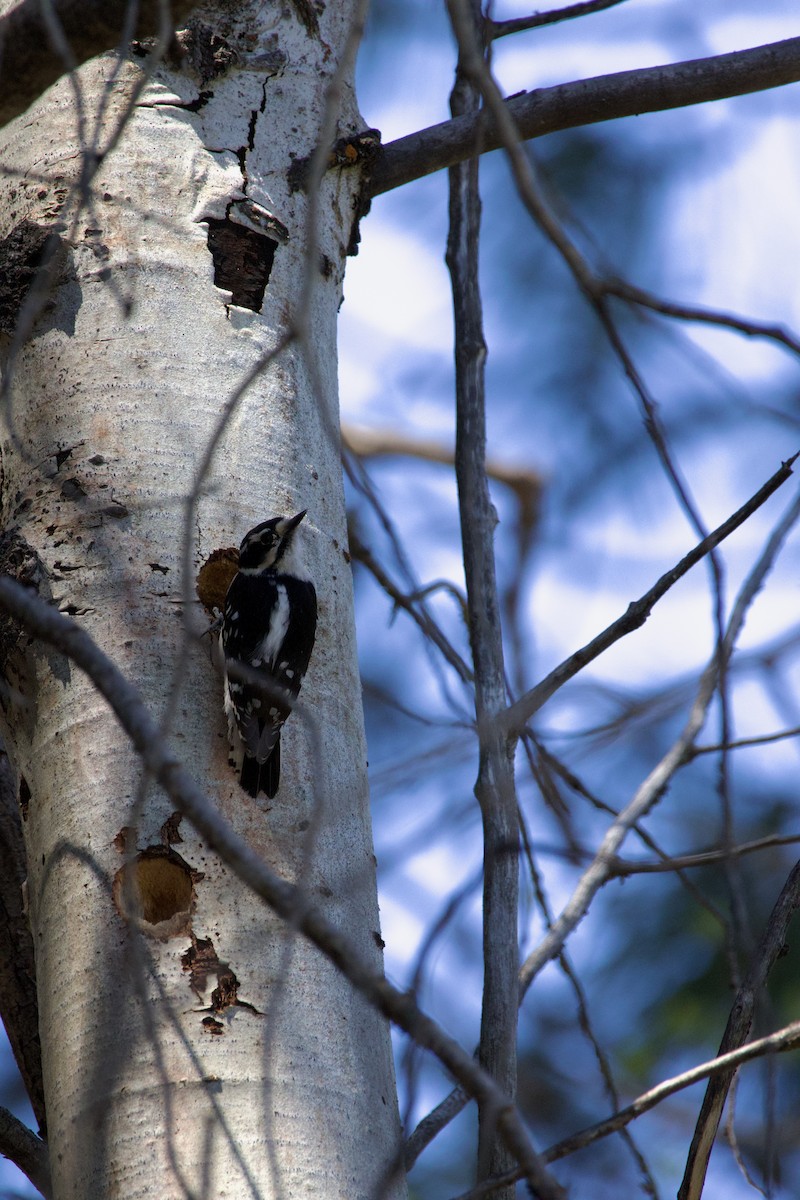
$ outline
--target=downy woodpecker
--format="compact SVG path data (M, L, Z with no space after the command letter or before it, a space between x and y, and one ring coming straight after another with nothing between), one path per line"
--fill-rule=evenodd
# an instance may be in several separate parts
M225 669L224 702L232 747L233 762L240 773L241 786L254 798L262 791L271 799L278 790L280 771L280 734L300 689L314 645L317 614L316 591L304 568L296 535L306 509L293 516L272 518L248 531L240 545L238 568L226 595L220 637Z

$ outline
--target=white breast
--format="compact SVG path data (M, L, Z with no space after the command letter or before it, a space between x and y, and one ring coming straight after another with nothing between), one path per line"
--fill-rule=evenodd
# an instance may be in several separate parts
M304 560L302 544L303 529L299 529L295 533L288 548L280 560L278 571L294 577L303 581L310 581L311 577L305 564Z
M253 666L267 665L275 661L285 639L289 623L289 602L286 587L282 584L278 584L276 604L273 612L269 631L262 641L255 654L253 661Z

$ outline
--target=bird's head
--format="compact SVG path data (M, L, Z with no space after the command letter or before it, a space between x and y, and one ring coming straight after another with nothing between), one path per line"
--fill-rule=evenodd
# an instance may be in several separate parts
M262 522L249 531L242 540L239 553L239 571L248 574L256 574L268 569L277 569L288 554L297 528L306 514L305 509L293 516L281 516Z

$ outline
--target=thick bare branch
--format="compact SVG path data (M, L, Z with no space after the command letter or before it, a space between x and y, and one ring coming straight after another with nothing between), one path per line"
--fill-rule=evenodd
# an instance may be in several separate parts
M509 738L499 735L492 719L506 707L506 689L499 601L494 556L494 532L497 518L490 498L486 473L485 346L478 265L481 208L478 184L479 158L451 168L449 180L449 226L446 259L451 279L455 332L456 416L456 473L479 737L479 770L475 790L481 809L483 832L483 988L479 1061L505 1091L514 1096L516 1088L516 1058L518 939L519 840L517 806ZM469 56L479 54L482 20L480 0L447 0L451 20L459 45L459 59L450 104L454 117L478 111L481 95L468 68ZM498 1134L494 1112L482 1105L479 1109L478 1180L502 1172L510 1166L507 1148Z
M0 1108L0 1154L10 1160L21 1170L44 1197L50 1197L50 1171L47 1145L12 1114L4 1108Z
M62 29L71 51L72 61L66 61L51 39L41 0L22 0L0 18L0 126L4 125L24 111L69 69L118 46L123 30L131 17L129 0L52 0L52 10ZM133 36L139 38L156 35L165 6L162 0L139 0L136 17L133 23ZM179 22L194 6L195 0L171 0L169 7L173 23Z
M782 86L800 81L800 37L708 58L650 68L620 72L522 93L507 100L507 107L523 140L562 130L635 115L698 104ZM477 115L464 115L387 143L372 165L368 190L373 197L433 172L461 163L476 153L498 148L503 140L497 125L490 118L480 134Z

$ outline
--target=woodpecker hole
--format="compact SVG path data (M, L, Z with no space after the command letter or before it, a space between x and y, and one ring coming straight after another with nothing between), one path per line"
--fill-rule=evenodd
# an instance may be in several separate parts
M138 923L153 936L163 938L185 935L190 920L193 901L193 874L190 868L174 851L162 846L145 849L116 873L113 888L114 902L121 915Z
M210 615L214 615L214 609L222 611L228 588L237 571L238 561L238 550L233 547L215 549L201 566L196 578L196 589L198 597Z
M208 218L208 245L214 264L214 283L219 288L231 292L233 305L257 312L261 312L265 292L271 271L277 244L274 240L232 221Z

